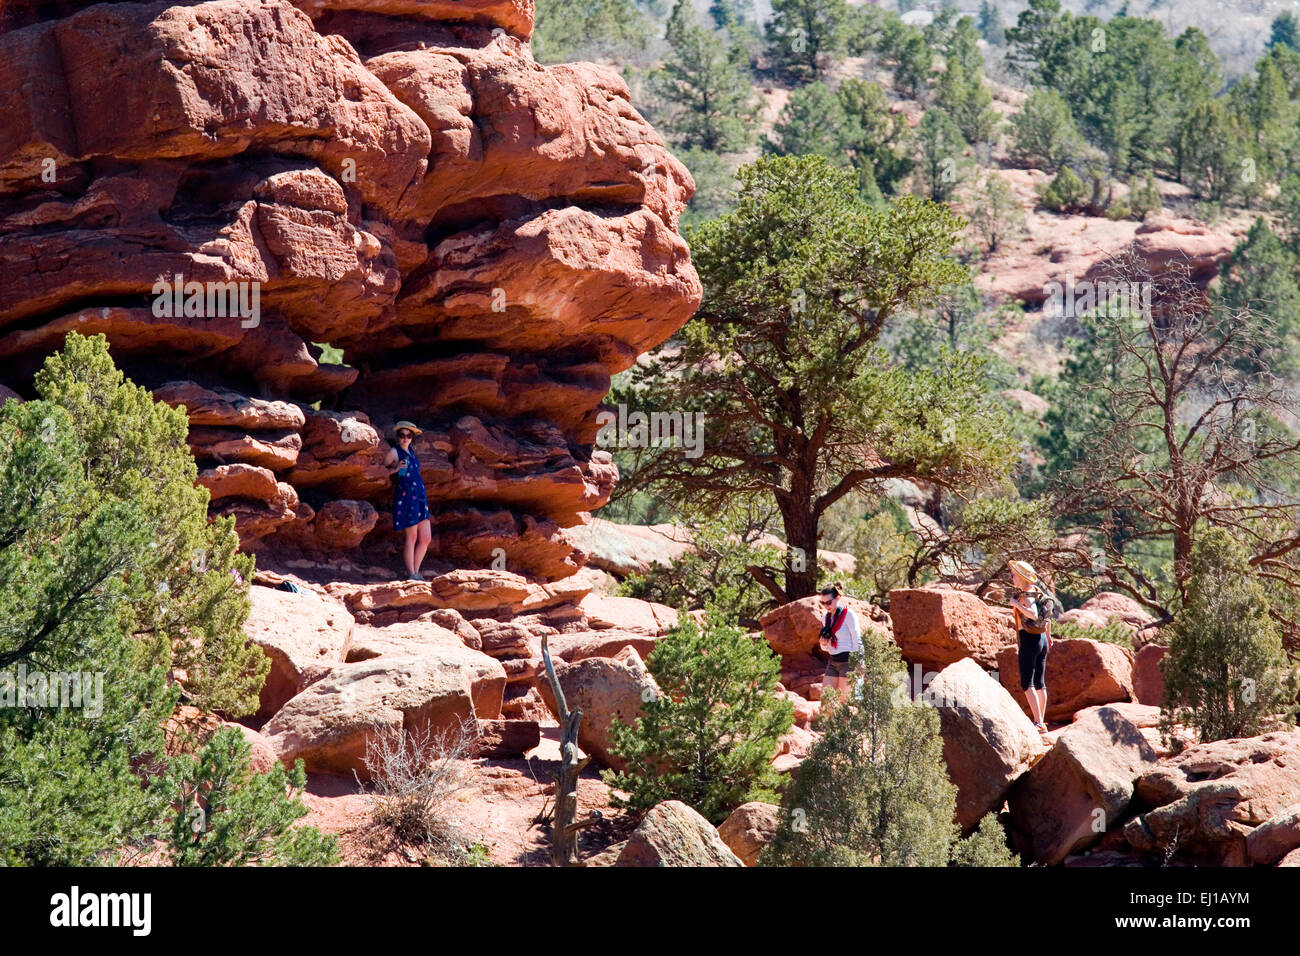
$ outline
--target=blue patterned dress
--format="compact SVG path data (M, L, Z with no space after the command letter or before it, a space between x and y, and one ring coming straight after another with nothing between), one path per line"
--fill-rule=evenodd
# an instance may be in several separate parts
M394 528L400 530L413 526L430 517L426 489L423 483L418 459L412 451L399 448L396 449L400 461L404 460L408 463L405 471L397 473L393 504Z

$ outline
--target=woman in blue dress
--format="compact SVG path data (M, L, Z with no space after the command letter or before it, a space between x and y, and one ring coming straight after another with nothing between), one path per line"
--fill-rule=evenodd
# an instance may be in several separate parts
M394 529L405 532L404 556L408 577L412 580L424 580L419 570L431 541L431 524L426 489L421 476L419 460L411 449L413 438L422 432L412 423L402 419L394 427L398 448L390 449L384 463L394 470L395 480L393 505Z

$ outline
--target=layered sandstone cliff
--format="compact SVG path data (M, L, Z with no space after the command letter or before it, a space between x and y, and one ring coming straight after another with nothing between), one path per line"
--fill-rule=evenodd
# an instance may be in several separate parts
M381 466L392 422L408 417L426 429L416 443L434 514L434 559L446 568L493 565L540 578L563 578L583 560L564 532L606 501L618 475L607 453L595 449L595 413L613 375L676 330L697 307L701 290L676 222L695 184L633 107L617 73L591 64L541 67L530 54L532 0L220 0L204 3L41 4L19 0L0 6L0 365L0 383L29 395L31 375L70 330L104 333L126 373L190 415L190 440L215 514L233 514L244 546L272 556L366 555L393 565L388 476ZM235 291L256 309L216 315L212 289ZM342 349L343 365L324 362L321 345Z

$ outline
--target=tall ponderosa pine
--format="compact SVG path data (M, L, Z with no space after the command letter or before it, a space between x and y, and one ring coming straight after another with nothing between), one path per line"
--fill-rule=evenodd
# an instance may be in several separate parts
M847 26L850 21L847 0L773 0L771 16L765 28L769 54L778 67L800 81L806 82L820 78L845 51Z
M1244 147L1248 139L1233 113L1221 101L1209 100L1195 106L1180 131L1180 152L1184 168L1185 181L1204 199L1221 202L1233 195L1238 187L1246 155Z
M894 195L911 170L911 161L906 154L907 122L903 114L891 111L886 93L878 84L857 78L846 78L840 84L835 93L848 124L840 139L864 183L868 176L873 180L877 191L884 195Z
M914 139L915 157L913 190L936 203L951 200L963 181L970 165L965 155L966 143L963 135L946 111L936 107L926 111L916 129Z
M999 47L1003 46L1006 41L1005 29L998 5L987 0L981 0L977 26L981 37L992 46Z
M1188 158L1185 154L1190 144L1180 130L1194 111L1212 99L1222 85L1222 76L1217 58L1210 47L1207 37L1199 30L1189 27L1175 40L1173 60L1172 97L1168 108L1175 118L1169 144L1170 160L1166 168L1178 182L1183 182Z
M752 142L759 105L755 95L747 55L741 46L729 42L721 35L700 25L689 0L679 0L668 23L666 37L670 50L662 66L651 74L652 85L656 92L675 107L668 124L674 141L685 147L697 147L714 152L734 152L744 149Z
M890 478L921 478L951 488L1002 474L1008 462L1004 412L987 398L982 359L958 354L937 370L904 371L893 363L877 340L900 310L914 308L966 275L950 254L962 222L945 207L907 196L876 210L860 200L855 176L818 157L775 157L742 168L736 209L692 232L692 253L705 288L703 306L681 332L681 352L637 374L646 408L681 409L684 399L707 417L701 456L690 459L671 447L643 449L631 484L717 510L736 496L757 496L775 503L791 553L785 569L754 569L773 596L784 602L816 591L818 524L826 509L851 491L876 489Z
M947 111L969 143L987 142L993 138L998 124L998 116L992 108L992 97L985 83L983 69L983 58L978 47L978 35L971 17L961 17L946 38L944 45L945 68L936 85L936 103Z
M605 774L610 785L629 794L621 804L643 813L664 800L680 799L717 824L737 806L751 800L774 800L777 777L771 765L779 740L794 723L791 703L775 696L781 666L764 639L750 637L737 627L723 622L717 610L708 611L702 626L689 616L657 643L646 662L661 692L641 706L641 714L631 726L616 722L612 729L614 752L626 761L625 771Z
M895 85L908 93L911 97L919 99L922 93L927 89L933 65L933 50L919 31L909 30L901 40L898 51L894 77Z

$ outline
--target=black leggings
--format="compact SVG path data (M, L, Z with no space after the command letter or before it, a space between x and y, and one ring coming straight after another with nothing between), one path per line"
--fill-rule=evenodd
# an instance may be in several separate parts
M1022 690L1028 690L1031 686L1040 689L1045 689L1045 671L1048 649L1047 634L1033 634L1022 629L1019 634L1018 663Z

